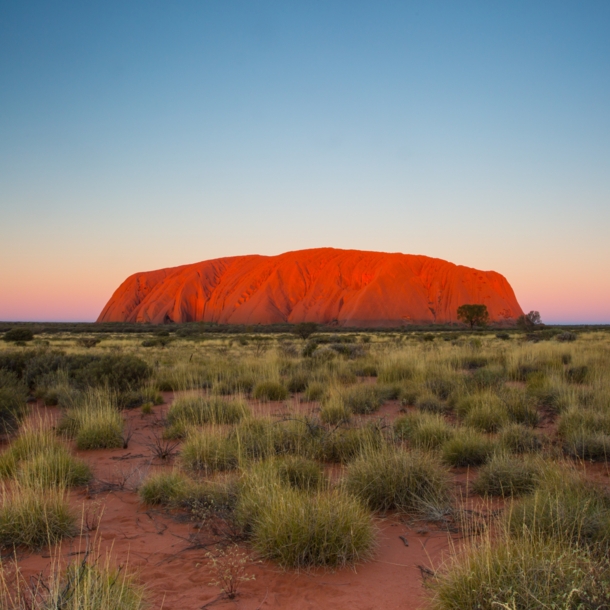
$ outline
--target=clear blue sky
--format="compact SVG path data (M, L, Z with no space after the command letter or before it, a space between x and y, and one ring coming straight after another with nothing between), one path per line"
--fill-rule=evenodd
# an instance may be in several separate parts
M301 248L328 246L424 254L506 274L524 310L539 309L547 322L610 322L610 2L458 2L32 2L5 0L0 4L0 319L94 320L116 286L132 272L245 253L273 254Z

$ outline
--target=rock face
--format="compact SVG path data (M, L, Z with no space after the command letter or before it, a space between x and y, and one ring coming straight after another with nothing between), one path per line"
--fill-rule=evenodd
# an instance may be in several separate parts
M507 280L494 271L481 271L425 256L322 248L290 252L275 256L250 255L216 259L178 267L134 274L126 279L115 292L99 316L98 322L145 322L154 323L199 321L236 324L262 324L311 322L359 327L384 327L418 323L427 324L457 322L456 309L464 303L482 303L486 305L492 322L511 322L523 313Z

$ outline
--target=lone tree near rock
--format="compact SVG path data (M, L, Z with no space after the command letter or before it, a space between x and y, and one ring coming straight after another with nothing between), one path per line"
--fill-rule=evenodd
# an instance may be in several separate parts
M294 328L294 333L303 339L308 339L311 335L317 331L317 324L312 322L304 322L297 324Z
M485 326L489 320L489 313L486 305L482 304L464 304L457 308L457 316L459 320L467 324L469 324L471 329L475 326Z
M525 330L531 330L537 327L544 326L541 320L540 312L536 311L530 311L528 314L520 316L517 320L517 326Z

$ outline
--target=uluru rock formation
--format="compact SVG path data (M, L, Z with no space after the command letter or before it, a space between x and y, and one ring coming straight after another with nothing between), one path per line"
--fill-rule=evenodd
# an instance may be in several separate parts
M311 322L359 327L384 327L418 323L424 324L457 322L457 307L466 303L486 304L492 322L511 322L523 313L507 280L495 271L483 271L420 255L320 248L290 252L274 256L250 255L216 259L177 267L133 274L122 283L101 312L97 322L143 322L154 323L199 321L235 324L266 324Z

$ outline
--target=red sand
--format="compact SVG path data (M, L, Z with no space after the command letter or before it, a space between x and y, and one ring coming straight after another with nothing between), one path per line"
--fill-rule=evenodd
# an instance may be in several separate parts
M457 308L464 303L481 303L486 305L492 322L511 322L523 313L507 280L495 271L481 271L426 256L321 248L287 253L271 257L256 255L217 259L184 266L134 274L125 280L113 295L98 318L98 322L149 322L154 323L199 321L238 324L262 324L310 322L358 327L398 326L414 323L431 324L457 322Z
M233 601L218 599L220 590L208 584L212 580L205 555L208 549L192 549L194 535L203 542L215 539L209 530L198 532L182 512L171 513L142 506L134 489L153 468L172 468L153 458L149 444L155 432L155 421L168 408L164 405L155 409L155 415L143 416L138 409L127 413L126 429L132 428L133 436L127 449L86 451L76 452L93 467L95 481L88 489L71 492L71 502L77 512L103 510L103 516L97 534L102 550L111 549L112 556L119 565L126 562L146 587L151 607L167 610L184 610L197 609L213 601L213 608L237 608L247 610L270 608L314 609L345 608L356 610L375 609L426 608L426 594L418 566L430 567L438 564L451 545L449 534L432 525L410 523L396 515L374 519L378 528L378 547L373 559L366 563L333 572L314 570L307 572L284 571L271 563L254 564L247 572L255 574L256 579L242 584L240 595ZM49 548L37 553L19 552L19 564L27 578L48 569L51 561ZM62 543L62 557L78 560L86 546L86 536ZM390 419L398 412L398 403L383 407ZM284 410L278 402L269 405L269 412ZM41 408L41 412L57 416L57 408ZM407 538L409 545L405 546L399 535ZM124 489L119 489L120 482L126 478Z

